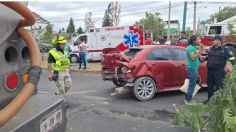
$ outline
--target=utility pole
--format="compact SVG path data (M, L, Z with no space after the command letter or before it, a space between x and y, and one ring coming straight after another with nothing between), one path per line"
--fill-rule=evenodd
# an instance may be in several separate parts
M187 10L187 1L184 2L184 7L183 20L182 31L185 31L186 24L186 20Z
M168 21L168 40L170 37L170 23L171 9L171 1L169 1L169 8Z
M219 10L217 22L220 22L220 16L221 6L219 6Z
M193 21L193 34L196 34L196 8L197 2L195 0L194 4L194 8Z

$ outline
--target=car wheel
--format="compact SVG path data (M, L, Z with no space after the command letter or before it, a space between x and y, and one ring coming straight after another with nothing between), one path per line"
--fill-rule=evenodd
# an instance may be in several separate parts
M141 77L139 78L138 78L135 82L133 90L133 92L135 96L138 100L143 101L149 100L153 98L156 92L156 86L155 82L152 78L148 77Z
M113 79L113 81L114 85L118 87L122 87L125 86L126 82L122 80L117 79L119 80Z
M70 55L70 62L73 63L78 63L79 61L79 57L76 55Z

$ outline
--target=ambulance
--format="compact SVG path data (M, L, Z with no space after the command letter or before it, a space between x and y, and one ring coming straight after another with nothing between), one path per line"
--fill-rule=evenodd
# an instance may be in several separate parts
M101 60L102 56L102 50L105 48L116 48L120 50L121 51L123 51L131 47L139 46L140 45L144 45L144 42L145 34L142 26L134 27L136 26L122 26L118 27L110 27L94 28L90 28L87 33L83 34L80 34L77 38L71 45L72 52L70 55L70 59L72 63L75 63L79 61L79 57L78 42L81 37L85 37L87 41L88 49L88 60L94 61Z

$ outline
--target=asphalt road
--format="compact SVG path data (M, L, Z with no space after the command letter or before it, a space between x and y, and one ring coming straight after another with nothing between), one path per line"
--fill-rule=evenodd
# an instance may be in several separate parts
M184 97L183 93L178 92L158 93L152 100L143 102L136 100L133 95L131 91L124 94L113 97L109 95L113 92L115 87L112 82L105 82L101 79L100 74L92 73L72 73L73 86L67 94L66 99L69 105L67 112L68 123L67 128L67 132L191 132L191 129L185 128L181 128L173 125L172 122L176 113L171 105L176 104L178 108L184 105L183 101ZM55 92L56 88L54 83L47 80L47 75L45 70L41 78L39 85L39 92L51 94ZM206 99L207 95L205 91L201 91L196 95L195 100L200 102Z

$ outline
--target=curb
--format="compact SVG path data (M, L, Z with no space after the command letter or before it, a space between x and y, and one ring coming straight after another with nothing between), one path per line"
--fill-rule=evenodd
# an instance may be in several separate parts
M101 70L95 69L97 70L93 69L82 70L71 68L73 69L70 69L71 72L75 72L84 73L101 73ZM41 66L42 70L46 70L47 72L47 67L42 67Z

